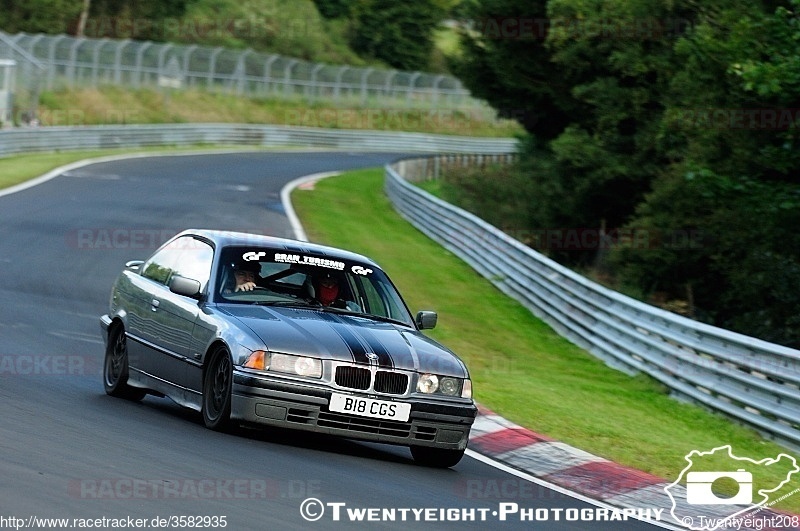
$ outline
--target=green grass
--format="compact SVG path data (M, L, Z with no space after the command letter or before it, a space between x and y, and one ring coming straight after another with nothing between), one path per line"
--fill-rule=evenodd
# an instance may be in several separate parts
M123 150L99 150L95 151L53 152L31 155L17 155L0 158L0 190L29 180L42 175L57 167L84 159L98 157L123 152Z
M352 100L309 102L301 98L247 98L236 94L212 93L199 90L172 91L168 94L152 89L131 89L113 86L103 86L96 88L49 91L40 96L39 116L43 126L117 124L169 123L241 123L389 131L402 131L484 137L513 137L523 131L517 122L495 118L495 112L487 107L466 110L430 108L426 109L379 108L380 102Z
M396 214L383 192L383 169L369 169L318 182L313 190L296 190L291 198L311 240L346 248L375 258L396 282L412 310L433 309L440 313L439 326L429 334L460 354L470 369L477 401L515 423L603 457L674 481L687 464L683 457L693 450L705 451L730 443L736 456L760 459L790 452L762 438L753 431L701 408L671 399L666 389L645 375L631 377L614 370L561 337L516 302L507 297L460 260L417 231ZM800 496L791 496L775 507L800 512ZM731 466L724 459L708 459L706 470ZM779 483L787 476L773 470L765 481ZM794 490L793 481L771 500Z

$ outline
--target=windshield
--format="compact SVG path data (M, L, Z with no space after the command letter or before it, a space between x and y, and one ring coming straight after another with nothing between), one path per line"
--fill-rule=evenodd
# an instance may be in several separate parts
M222 250L220 267L218 272L216 300L229 303L308 307L328 311L361 315L400 322L413 327L413 321L402 299L386 275L380 270L371 265L325 256L269 248L229 247Z

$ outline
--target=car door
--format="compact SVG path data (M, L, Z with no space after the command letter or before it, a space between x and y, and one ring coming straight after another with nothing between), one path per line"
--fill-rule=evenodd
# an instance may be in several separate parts
M207 243L191 236L185 236L172 241L142 265L141 270L142 282L147 284L147 289L143 290L146 317L137 320L137 327L129 332L137 336L143 346L141 360L142 370L159 380L167 383L176 390L169 394L178 401L182 401L189 364L195 362L191 356L193 327L200 310L197 299L173 293L168 286L175 274L199 281L201 294L207 285L213 258L213 248Z

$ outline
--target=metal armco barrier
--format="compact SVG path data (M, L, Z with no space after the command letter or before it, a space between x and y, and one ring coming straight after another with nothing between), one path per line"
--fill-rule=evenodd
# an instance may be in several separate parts
M90 126L21 128L0 131L0 156L29 152L42 151L160 146L188 146L202 144L221 144L254 146L305 147L336 149L433 153L437 152L468 153L479 151L502 153L513 151L517 143L516 139L502 138L493 139L416 133L333 129L241 124L154 124L147 125Z
M603 287L571 271L507 235L477 217L436 198L409 182L430 177L444 160L452 161L452 157L436 157L400 161L386 167L386 191L395 208L413 225L465 261L506 294L516 299L569 340L602 359L611 366L629 373L643 372L669 387L676 397L690 400L727 415L794 449L800 449L800 351L777 345L698 322L648 305Z

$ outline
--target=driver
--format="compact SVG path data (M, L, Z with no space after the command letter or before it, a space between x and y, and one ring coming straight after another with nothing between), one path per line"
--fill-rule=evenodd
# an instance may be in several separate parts
M256 281L258 274L260 271L260 264L256 261L239 261L234 264L233 271L235 282L235 286L232 291L234 292L245 291L251 291L257 287Z

